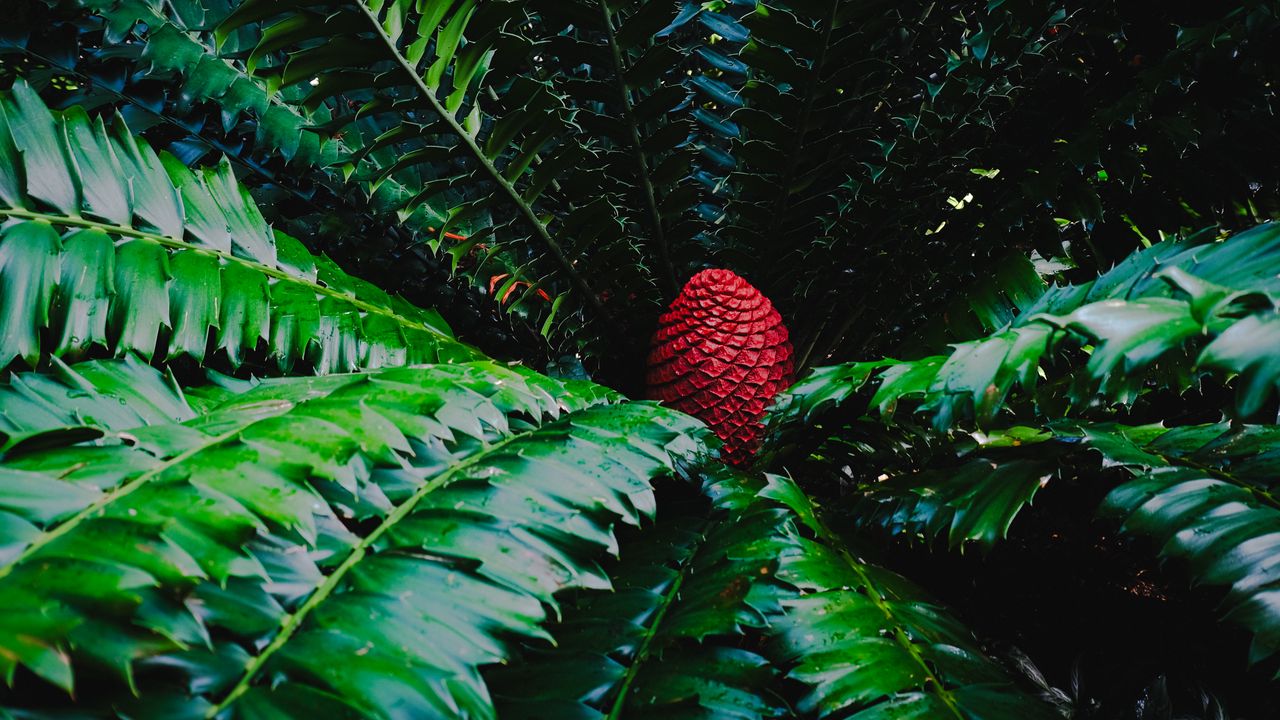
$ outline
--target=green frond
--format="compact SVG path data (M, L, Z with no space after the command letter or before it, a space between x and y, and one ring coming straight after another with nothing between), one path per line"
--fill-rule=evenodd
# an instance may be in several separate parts
M0 431L5 439L0 444L0 453L26 451L34 447L65 444L70 437L75 442L94 439L106 433L118 433L149 425L182 422L193 418L192 410L174 378L147 365L131 355L120 361L91 361L69 366L54 358L52 373L11 373L0 387Z
M697 161L695 111L690 112L690 91L686 86L686 49L662 33L679 18L675 5L641 1L614 3L574 0L567 2L539 2L529 4L549 41L539 55L547 66L556 69L551 79L557 89L576 109L575 122L582 132L581 143L596 146L603 177L612 184L611 191L618 197L624 222L635 224L630 233L644 241L667 299L674 297L683 278L676 275L678 253L680 270L693 264L700 237L710 228L695 209L711 195L697 181L693 171Z
M1011 324L1017 316L1026 312L1048 291L1049 287L1032 260L1021 252L1013 252L993 261L990 275L983 275L943 312L937 315L916 331L917 341L907 346L911 351L917 346L928 349L918 354L930 354L945 346L949 342L961 342L974 339L999 330Z
M794 549L782 558L778 575L797 589L797 595L783 601L783 614L774 622L771 658L793 668L788 675L811 688L798 709L821 717L852 712L869 717L900 718L981 718L1017 720L1061 717L1051 705L1025 693L1006 671L986 656L969 631L905 579L860 560L826 526L817 507L792 480L771 474L759 495L794 512L792 531Z
M551 629L557 646L526 653L520 664L495 673L497 693L505 696L504 716L540 718L704 717L821 717L862 713L885 718L1054 718L1055 711L1022 689L953 617L901 578L858 559L826 528L811 500L790 479L770 475L765 483L726 470L708 470L704 487L714 512L672 521L622 546L614 594L585 593L565 604L565 621ZM796 708L781 703L793 683L807 689Z
M109 129L77 108L53 114L25 84L19 84L3 101L4 126L0 127L0 279L5 311L0 317L0 362L8 364L18 357L34 367L47 355L77 359L96 348L169 360L184 355L203 363L211 350L224 352L232 368L262 343L282 370L305 361L321 374L362 368L475 357L475 352L455 341L437 313L419 309L345 273L325 257L313 257L296 239L272 230L227 163L195 172L133 136L119 118Z
M524 20L523 4L511 2L371 2L355 0L336 6L252 1L241 4L218 28L219 40L248 25L261 23L261 39L252 56L255 74L277 89L312 83L306 103L315 106L336 97L350 98L357 111L334 121L335 126L355 123L347 141L358 160L381 150L394 160L382 165L378 175L367 179L372 190L400 171L412 169L423 176L412 197L403 199L400 211L407 214L426 208L438 219L440 234L463 229L468 241L448 248L456 260L482 244L506 251L516 266L512 273L555 294L572 289L578 305L588 307L601 317L609 316L577 261L593 251L614 221L608 203L584 203L557 216L543 211L538 200L554 179L561 184L588 165L547 163L556 153L576 151L561 139L572 136L573 115L548 85L529 76L490 75L490 70L526 62L531 47L518 28ZM287 62L274 61L280 51L289 52ZM491 86L502 90L495 98Z
M699 501L634 537L623 537L621 560L608 568L614 585L612 594L580 593L564 603L565 620L551 629L555 647L528 647L517 664L491 673L502 718L610 718L666 716L694 718L765 718L785 716L786 708L775 688L779 674L765 657L748 649L747 632L758 635L781 610L779 600L786 588L775 580L778 555L791 548L787 537L779 532L779 511L761 508L747 513L722 496L709 507ZM688 503L670 495L661 497L664 509Z
M1020 456L1016 458L996 458L978 457L959 464L892 476L871 486L855 505L856 524L860 527L876 527L890 533L929 539L943 536L951 547L957 548L971 542L984 546L990 546L1007 537L1010 527L1019 513L1055 475L1056 467L1051 458Z
M1268 548L1280 511L1271 489L1274 425L1129 426L1110 423L1120 412L1139 417L1159 398L1197 388L1206 376L1236 387L1234 403L1225 393L1211 394L1238 423L1273 407L1280 378L1274 368L1279 345L1270 329L1277 315L1280 230L1266 224L1217 242L1207 234L1152 245L1088 284L1050 288L1009 322L987 338L956 344L951 354L908 361L885 360L821 368L795 386L778 410L777 427L787 435L788 423L812 423L831 436L810 453L809 463L845 468L842 478L857 487L845 515L853 526L931 542L942 537L953 549L973 543L987 547L1004 538L1017 517L1047 483L1101 475L1111 489L1102 513L1122 519L1121 533L1151 537L1161 557L1178 559L1198 585L1229 586L1223 607L1225 617L1254 633L1253 661L1269 658L1277 651ZM1133 478L1117 481L1086 461L1091 450L1101 454L1104 468L1127 467ZM848 402L860 392L864 402Z
M99 0L48 1L49 11L39 20L57 25L61 31L56 41L18 43L8 51L46 66L45 73L54 74L68 102L93 107L110 102L139 130L161 123L182 132L181 139L165 148L190 163L209 153L231 157L233 161L270 180L281 181L283 174L270 167L270 155L278 155L296 168L323 164L336 159L337 144L307 128L318 120L304 115L278 95L272 94L211 47L212 25L226 12L221 3L178 2L161 4ZM120 46L129 46L129 57L146 73L128 74L112 83L100 82L114 61L118 62ZM215 105L223 115L217 121L202 114L206 105ZM162 85L162 102L155 99L158 81L172 81ZM81 11L72 19L67 16L70 9Z
M368 374L264 381L242 392L222 390L223 402L181 423L150 413L150 425L110 434L109 441L15 454L4 459L4 565L0 567L1 645L6 679L20 682L4 703L14 708L56 701L31 693L35 679L13 673L19 667L75 695L79 707L133 713L173 703L186 716L277 716L417 713L491 718L492 708L476 667L505 658L504 637L544 637L545 612L560 589L609 587L596 557L611 546L614 523L636 524L654 511L650 480L696 447L694 422L648 404L606 404L616 398L586 384L562 383L487 363L411 367ZM117 380L139 368L99 363L77 374L101 393L122 392ZM155 382L134 387L158 405L184 410L178 391ZM115 680L86 682L95 670L107 670Z
M973 435L973 443L954 442L951 459L924 463L924 469L889 470L881 480L866 483L847 511L856 527L928 541L943 537L953 549L971 543L989 547L1006 536L1013 521L1044 486L1073 474L1111 489L1099 511L1101 517L1120 520L1120 533L1149 538L1161 558L1176 559L1197 585L1228 587L1221 607L1224 618L1248 629L1255 636L1250 660L1259 663L1280 651L1273 633L1280 616L1271 596L1275 592L1270 549L1280 533L1280 503L1274 493L1275 466L1280 455L1280 432L1275 425L1234 425L1223 423L1174 427L1063 420L1042 429L1019 427ZM1124 468L1128 479L1103 473L1110 468ZM1102 459L1102 468L1085 460L1096 456Z
M1273 551L1280 536L1280 503L1275 494L1276 463L1280 461L1280 429L1273 425L1232 427L1222 423L1167 429L1161 426L1134 427L1099 425L1081 427L1085 444L1102 455L1105 464L1123 466L1133 478L1112 489L1104 502L1101 514L1121 520L1121 532L1150 539L1162 558L1177 560L1197 585L1227 589L1220 608L1225 620L1245 627L1253 634L1250 662L1264 661L1280 651L1280 607Z
M824 406L844 402L873 378L881 381L869 404L887 416L905 399L919 400L919 411L928 415L939 432L969 421L980 427L991 425L1010 400L1010 392L1019 387L1029 396L1044 379L1064 368L1069 386L1064 394L1072 406L1084 406L1098 396L1112 402L1131 403L1141 395L1155 372L1173 373L1181 386L1190 385L1196 374L1215 371L1228 378L1239 376L1235 415L1249 417L1280 389L1280 375L1272 359L1276 354L1275 321L1280 293L1274 270L1280 262L1280 228L1267 224L1217 243L1205 244L1203 237L1161 243L1136 255L1089 284L1051 288L1005 328L985 338L955 345L951 354L908 361L887 360L818 369L791 389L789 399L782 400L781 418L811 418Z
M245 60L259 40L256 26L234 32L218 47L213 32L236 3L183 1L157 4L94 0L58 3L42 13L43 0L18 0L31 13L30 24L48 30L0 44L0 69L14 63L45 99L61 108L81 104L94 114L120 113L135 131L144 132L157 151L166 150L190 167L227 157L276 228L303 239L312 252L325 252L344 266L377 281L384 290L404 295L420 306L432 305L459 331L478 339L488 352L508 356L517 337L532 345L519 354L531 358L539 353L537 330L528 316L544 304L535 290L523 303L504 302L512 311L492 328L489 279L514 267L503 257L490 257L483 241L461 248L454 259L430 249L439 246L441 219L424 206L406 211L406 204L431 177L412 166L374 184L370 181L399 158L388 150L359 157L346 140L358 140L363 131L347 127L351 108L344 99L312 107L304 102L314 88L306 83L273 91L261 79L246 73ZM454 271L464 266L471 274L459 277Z

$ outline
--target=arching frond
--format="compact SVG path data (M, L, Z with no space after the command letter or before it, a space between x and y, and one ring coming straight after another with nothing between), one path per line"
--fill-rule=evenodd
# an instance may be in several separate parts
M169 705L187 716L387 715L406 710L425 715L491 717L492 708L476 667L505 658L504 638L544 636L545 609L561 589L609 587L596 558L611 546L614 523L636 524L654 511L650 480L696 447L694 422L650 405L606 404L617 399L587 384L558 382L486 363L396 369L370 374L266 381L242 392L222 391L225 400L196 416L173 389L144 385L154 404L185 410L182 424L151 414L152 424L113 434L111 442L13 454L4 459L4 563L0 569L2 670L12 681L18 668L74 694L80 708L131 714ZM33 690L40 681L21 673L5 705L34 712L61 703ZM72 377L97 378L95 392L116 392L109 363ZM104 669L113 679L88 680Z
M361 158L380 151L393 157L371 181L374 188L399 171L414 168L424 180L401 205L405 215L423 209L437 217L441 232L468 228L468 242L450 248L457 258L482 244L509 250L518 267L514 274L532 282L530 295L545 281L553 292L573 290L576 305L588 307L604 318L610 317L580 264L611 249L626 254L626 264L636 261L625 244L605 244L606 230L616 223L607 203L585 203L548 214L538 200L554 181L565 184L575 175L590 185L594 164L584 158L568 163L543 163L558 153L578 151L562 139L572 136L573 115L548 85L528 75L490 75L490 69L517 67L527 62L531 44L519 32L524 16L521 2L492 2L368 3L358 0L340 5L252 1L241 4L219 27L220 39L249 24L262 23L261 41L250 58L255 73L279 88L314 82L311 105L339 96L351 99L358 112L340 121L354 123L347 140ZM289 51L288 62L274 63L272 53ZM503 90L496 98L491 87Z
M861 713L884 718L1058 718L1052 707L1033 697L987 656L960 623L903 579L857 558L827 529L810 499L790 479L770 475L765 483L725 470L709 471L704 489L714 508L711 515L666 524L667 532L654 532L621 547L618 591L613 595L583 594L580 602L566 605L566 621L551 630L558 646L525 655L522 664L495 674L513 717L760 717L821 717ZM792 695L790 683L806 688L796 708L779 703Z
M222 351L233 368L262 343L282 370L304 361L322 373L418 362L477 357L473 351L454 340L438 314L415 307L347 274L326 258L312 256L297 240L272 230L226 163L194 172L166 153L158 155L118 120L109 128L75 108L55 115L22 83L3 100L3 125L0 129L0 284L5 311L0 318L0 364L21 358L34 367L44 355L76 358L96 348L168 359L186 355L202 363L211 350Z
M1066 400L1082 406L1099 396L1113 402L1130 403L1140 395L1155 372L1171 374L1185 384L1197 373L1216 372L1225 377L1239 377L1234 412L1241 417L1253 416L1280 387L1280 373L1272 360L1280 343L1275 331L1280 290L1274 270L1280 262L1280 227L1268 224L1209 245L1203 235L1182 241L1166 241L1133 256L1092 283L1050 289L1005 328L981 339L956 345L951 354L910 361L882 360L819 369L793 387L780 418L811 418L825 405L844 402L873 378L880 381L869 405L890 416L904 399L919 400L919 408L940 432L967 421L984 427L993 423L1016 387L1025 391L1021 401L1030 400L1045 373L1065 366ZM1064 353L1089 345L1087 355Z

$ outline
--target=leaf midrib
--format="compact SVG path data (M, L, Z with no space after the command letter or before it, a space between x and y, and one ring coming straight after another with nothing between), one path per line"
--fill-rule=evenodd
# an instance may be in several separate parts
M819 89L822 85L821 77L826 65L840 5L839 0L831 0L829 14L822 38L822 47L810 70L809 82L802 107L801 113L786 169L782 177L781 192L775 201L774 223L785 223L785 217L791 206L793 193L791 189L799 164L801 153L807 139L810 119L816 102ZM778 236L776 224L774 238Z
M0 567L0 579L7 577L18 566L42 549L101 512L106 506L132 493L144 485L198 454L234 438L254 423L249 423L214 437L170 458L123 484L112 488L92 503L52 528L45 530L11 561ZM281 406L284 413L296 406L290 403L288 407ZM266 418L257 418L256 422Z
M343 301L366 313L386 317L405 327L426 332L440 339L461 344L458 340L426 324L409 319L385 307L367 302L323 284L298 277L280 269L252 260L236 256L230 253L125 226L99 222L79 217L44 213L12 208L0 208L0 218L10 217L62 226L98 230L106 233L148 240L168 248L197 252L240 264L264 275L300 286L319 294Z
M339 586L347 573L363 560L373 544L410 514L424 497L448 483L458 474L479 464L510 444L533 436L545 430L546 424L536 428L504 438L445 471L419 488L413 495L398 506L371 532L362 540L294 613L285 616L273 640L247 664L239 680L226 696L206 713L205 718L215 718L249 690L258 673L276 652L286 645L313 610L320 606Z
M607 321L612 321L612 315L606 308L568 258L561 247L538 218L535 211L481 150L474 140L440 102L414 68L401 53L394 40L387 35L375 13L370 10L365 0L352 0L372 26L374 34L380 39L400 69L410 78L419 95L429 103L432 109L459 139L490 178L504 193L549 252L578 291L597 314Z
M891 607L865 570L863 563L854 558L845 545L814 512L813 517L814 529L819 537L831 548L838 548L839 555L855 574L866 591L865 596L885 617L892 625L892 638L922 670L926 685L957 720L967 720L967 716L960 708L955 696L923 657L916 645L907 634Z
M631 93L626 83L624 61L613 23L613 14L608 5L608 0L597 0L603 16L603 21L614 67L614 79L621 101L624 120L631 137L633 159L636 163L654 235L653 244L662 269L661 278L669 296L674 298L679 290L660 211L657 203L655 190L640 134Z
M622 717L628 695L641 669L648 660L652 645L660 630L664 619L668 612L676 603L684 581L707 540L713 522L707 522L697 534L696 546L680 566L670 588L664 594L642 641L627 669L617 695L605 720L617 720Z

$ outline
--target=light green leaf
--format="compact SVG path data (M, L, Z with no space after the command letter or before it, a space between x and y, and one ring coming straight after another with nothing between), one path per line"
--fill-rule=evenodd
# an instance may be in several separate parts
M40 332L49 325L49 310L59 273L59 256L61 245L57 234L50 226L40 223L24 223L7 227L0 237L0 365L6 365L18 356L34 367L40 354Z

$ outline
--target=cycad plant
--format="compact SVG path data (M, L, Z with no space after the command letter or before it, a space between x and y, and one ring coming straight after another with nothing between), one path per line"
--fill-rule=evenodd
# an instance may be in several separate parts
M0 38L0 270L0 713L7 717L946 718L977 720L1110 716L1006 646L1017 636L979 617L981 635L898 570L901 544L973 552L1018 534L1029 504L1061 484L1090 486L1101 525L1133 539L1151 569L1191 579L1252 642L1249 695L1267 694L1280 642L1275 554L1280 514L1272 486L1278 438L1280 231L1267 223L1280 197L1271 110L1276 2L1207 9L1016 2L557 0L17 0ZM765 447L722 464L719 441L698 420L642 397L641 362L660 313L697 269L733 268L769 295L787 323L801 380L769 410ZM760 345L689 325L672 352L693 351L687 385ZM1052 88L1077 88L1069 113ZM1243 696L1245 706L1266 714L1269 699ZM717 392L759 393L749 380Z

